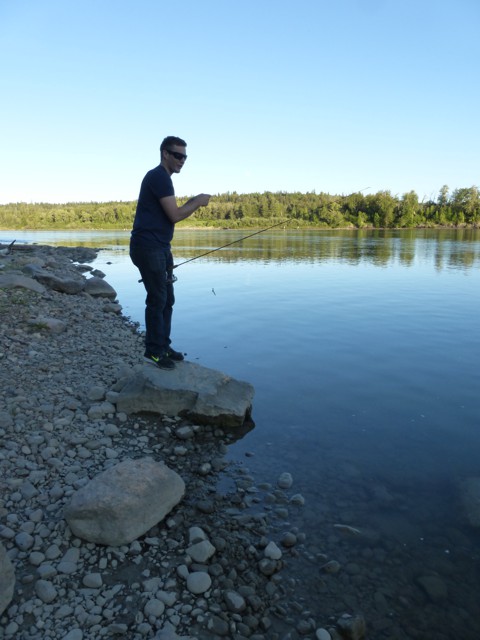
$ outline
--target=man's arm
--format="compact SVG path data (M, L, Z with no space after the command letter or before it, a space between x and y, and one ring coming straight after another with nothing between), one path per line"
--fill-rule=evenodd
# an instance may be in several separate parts
M208 194L199 194L189 200L184 204L178 208L175 196L168 196L160 199L160 204L168 217L174 224L190 216L199 208L208 205L211 196Z

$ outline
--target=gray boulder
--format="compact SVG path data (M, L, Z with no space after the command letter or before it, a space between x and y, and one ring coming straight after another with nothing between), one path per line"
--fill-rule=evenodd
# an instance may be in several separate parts
M3 613L10 603L13 597L14 592L15 580L14 568L9 558L3 545L0 542L0 615Z
M240 427L250 418L254 389L249 383L236 380L219 371L214 370L186 361L177 363L174 370L162 370L150 364L145 364L141 370L130 377L120 391L116 401L118 411L128 413L150 412L170 416L181 416L198 423L218 425L225 427Z
M138 538L163 519L182 498L185 491L185 484L180 476L165 465L149 458L135 459L128 459L104 471L75 493L65 509L64 515L72 531L76 536L91 542L112 546L120 546L129 543Z
M45 271L36 270L33 275L37 281L49 288L62 293L73 295L77 294L84 290L85 286L85 280L71 277L62 278Z
M79 263L89 262L94 260L97 256L99 250L92 248L79 246L77 247L55 247L55 255L61 255L67 258L71 261Z
M0 275L0 288L13 288L15 287L28 289L41 294L45 293L46 290L44 286L30 277L18 274L12 273L8 273Z
M94 297L105 297L109 299L114 300L117 296L115 289L104 280L99 277L93 277L86 280L85 287L85 292L89 294Z
M39 316L35 319L29 320L28 324L35 326L37 325L41 327L46 329L52 333L57 334L64 332L66 330L67 326L66 322L58 319L43 316Z

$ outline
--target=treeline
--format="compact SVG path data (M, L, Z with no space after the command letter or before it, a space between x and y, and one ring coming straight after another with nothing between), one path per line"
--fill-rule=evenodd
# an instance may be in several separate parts
M478 187L456 189L451 194L445 185L440 191L437 200L419 201L416 193L411 191L399 197L388 191L381 191L374 194L355 193L337 196L324 193L303 193L271 192L244 194L228 193L212 197L209 206L198 210L193 218L179 224L186 226L199 226L225 228L259 227L285 219L293 220L298 227L335 228L405 228L447 226L456 227L476 227L480 225L480 196ZM45 203L13 203L0 206L0 228L8 229L131 229L137 202L126 202L49 204ZM188 199L179 198L179 205Z

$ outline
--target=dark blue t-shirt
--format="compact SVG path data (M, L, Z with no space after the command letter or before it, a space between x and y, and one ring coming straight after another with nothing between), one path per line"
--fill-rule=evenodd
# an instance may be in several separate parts
M161 207L160 198L174 195L174 187L170 176L161 164L147 173L142 181L136 211L131 237L133 243L140 246L155 246L159 244L169 246L174 232L174 225Z

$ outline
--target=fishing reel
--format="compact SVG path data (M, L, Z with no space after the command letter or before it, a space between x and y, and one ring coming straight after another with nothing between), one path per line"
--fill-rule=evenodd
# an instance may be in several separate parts
M168 284L172 284L178 280L177 275L176 277L173 273L173 269L171 269L166 271L166 283ZM143 279L139 279L137 283L143 283Z
M176 277L173 273L173 268L166 271L166 283L168 284L172 284L178 280L177 275Z

